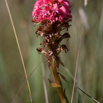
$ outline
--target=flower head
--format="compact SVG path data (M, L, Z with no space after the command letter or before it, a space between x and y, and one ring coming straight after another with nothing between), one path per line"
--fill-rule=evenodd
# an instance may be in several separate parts
M63 93L62 85L59 77L57 72L57 68L59 68L59 64L62 64L60 65L64 66L63 62L62 62L60 57L59 55L61 51L65 51L65 53L69 50L65 44L61 44L62 40L67 39L67 41L69 40L70 36L68 32L64 32L66 33L60 32L66 29L68 31L68 30L71 25L69 24L72 18L71 14L70 5L68 0L37 0L37 1L34 6L34 8L32 12L33 20L34 24L35 23L41 24L36 26L38 26L36 32L37 36L43 36L44 39L42 43L39 44L43 46L36 49L40 53L44 54L48 60L47 61L48 66L51 71L52 68L56 84L55 88L56 87L59 92L58 91L61 101L61 103L65 103L64 102L68 103L67 96L66 98L65 91ZM58 86L61 88L57 88Z
M68 0L37 0L37 1L34 6L34 8L32 12L33 22L38 22L36 23L41 22L47 20L51 22L52 23L56 21L65 22L66 22L70 21L72 17L71 14L70 5Z

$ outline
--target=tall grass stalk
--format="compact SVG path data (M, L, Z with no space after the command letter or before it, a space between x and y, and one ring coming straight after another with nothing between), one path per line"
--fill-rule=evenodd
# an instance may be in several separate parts
M48 98L47 90L46 79L46 75L44 67L44 62L42 65L43 78L43 83L45 96L46 103L49 103ZM42 59L43 61L43 57L42 55Z
M76 65L75 70L74 81L73 88L72 92L71 103L73 103L73 99L75 86L77 73L78 65L79 57L81 44L82 42L83 29L82 27L81 35L80 42L77 55Z
M46 75L45 71L44 62L42 64L42 69L43 77L43 81L44 91L46 103L49 103L47 91L46 79ZM43 55L42 57L42 61L44 61Z
M21 60L23 67L25 75L27 81L28 91L29 89L29 94L31 102L32 103L32 97L29 83L27 78L27 74L24 62L21 50L20 46L17 35L13 21L10 10L8 4L7 0L5 0L5 2L8 12L11 22L12 26L15 36L18 48L20 54Z

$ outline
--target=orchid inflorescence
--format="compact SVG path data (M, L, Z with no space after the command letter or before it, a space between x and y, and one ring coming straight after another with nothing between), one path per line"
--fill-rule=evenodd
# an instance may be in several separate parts
M38 26L36 32L37 36L43 36L44 38L43 42L39 44L44 46L36 49L40 53L42 53L47 57L48 61L48 65L51 71L51 68L59 68L59 64L64 65L61 60L59 56L60 53L63 49L66 53L68 50L68 49L66 45L64 44L60 44L63 39L69 39L70 37L69 33L67 32L69 27L72 26L68 23L70 22L72 18L71 14L70 5L68 0L37 0L37 1L34 6L33 13L32 11L33 20L32 20L33 22L38 24ZM54 73L54 78L55 76L55 81L61 85L60 79L56 79L60 77L56 76L55 75L58 75L58 73ZM66 32L62 34L61 31L65 30L66 28ZM55 60L55 66L53 65L52 67L52 65ZM63 94L62 91L61 89L61 94ZM47 48L46 50L43 48ZM56 72L55 69L54 72Z
M70 26L69 23L70 22L72 17L70 13L71 13L70 9L70 5L68 0L37 0L36 4L34 6L33 13L32 11L33 20L31 20L35 23L41 23L40 27L39 25L36 31L37 36L44 36L44 40L43 43L40 44L43 45L48 48L48 51L46 51L42 48L38 48L37 50L45 55L48 59L48 64L50 67L50 61L52 56L55 56L57 59L59 64L60 63L61 63L61 61L58 57L59 53L63 50L65 50L66 53L68 50L68 49L65 44L61 45L60 44L60 43L63 39L70 38L69 32L68 34L67 32L62 35L60 33L62 30L67 29L67 31ZM58 64L57 64L58 67L60 65Z

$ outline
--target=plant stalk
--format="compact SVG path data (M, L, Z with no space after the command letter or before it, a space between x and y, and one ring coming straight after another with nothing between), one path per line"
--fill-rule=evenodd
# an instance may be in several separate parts
M57 89L61 102L62 103L64 102L63 90L61 81L59 76L57 72L57 68L56 64L57 64L55 59L53 59L52 62L52 68L55 81L58 85L61 85L61 87L57 88Z

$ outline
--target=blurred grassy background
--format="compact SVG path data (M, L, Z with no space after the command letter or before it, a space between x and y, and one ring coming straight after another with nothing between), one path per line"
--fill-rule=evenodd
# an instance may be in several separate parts
M69 52L65 54L64 52L61 53L61 57L63 62L64 62L66 68L60 66L59 72L63 74L69 82L69 83L62 81L64 88L66 88L66 93L69 100L70 102L71 97L73 84L73 80L70 75L70 74L67 73L66 69L67 67L70 72L74 77L76 59L79 46L80 38L80 36L83 28L82 46L81 44L81 46L78 66L77 81L78 81L77 85L81 88L87 93L93 97L101 103L103 103L103 48L103 1L101 0L89 0L88 4L86 8L84 6L84 0L70 0L72 14L73 18L71 24L72 25L70 29L69 30L71 37L69 41L70 42L64 41L67 45L69 49ZM17 45L14 34L8 14L6 6L4 0L0 0L0 103L11 103L11 102L21 86L25 80L25 77ZM14 23L17 33L18 38L20 43L21 49L25 63L28 76L29 76L32 71L38 65L42 58L42 55L37 54L36 48L39 47L39 41L35 34L36 27L34 27L32 21L31 23L32 17L32 12L35 1L36 0L8 0L8 4L9 4ZM45 72L46 80L48 95L49 103L60 103L60 102L56 89L52 88L49 84L48 79L49 77L53 82L52 72L50 75L50 72L48 68L46 63L44 62L44 64L39 66L29 79L33 100L33 103L46 103L45 98L43 86L43 72L42 68L44 68ZM27 86L27 84L25 84L15 100L15 103L30 103L29 94ZM82 99L82 103L91 103L94 102L90 100L87 96L80 92L81 94ZM77 103L78 92L77 87L75 90L74 99L73 103ZM43 56L44 61L47 60Z

